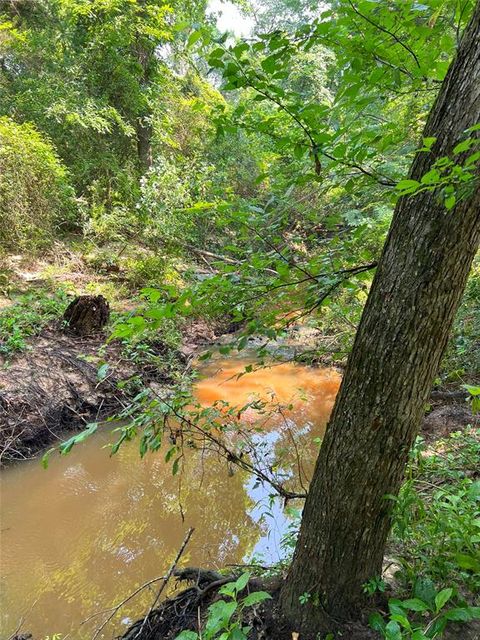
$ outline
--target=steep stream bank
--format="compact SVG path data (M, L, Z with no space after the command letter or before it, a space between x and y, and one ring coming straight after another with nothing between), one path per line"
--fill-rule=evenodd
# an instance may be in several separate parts
M51 322L37 335L29 339L26 350L8 359L0 353L0 467L16 461L28 460L50 445L55 444L68 432L81 431L88 422L103 420L125 408L143 385L167 388L177 383L176 377L188 368L194 353L217 338L216 330L222 332L221 328L198 319L183 326L183 341L176 349L158 339L146 344L149 360L142 355L129 354L118 339L106 344L107 332L80 337L64 331L59 321ZM98 368L108 362L108 367L100 377ZM151 364L156 361L169 363L164 367Z

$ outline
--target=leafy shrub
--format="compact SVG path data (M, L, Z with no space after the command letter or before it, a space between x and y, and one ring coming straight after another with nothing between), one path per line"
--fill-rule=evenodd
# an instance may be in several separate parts
M192 209L197 201L203 202L217 199L215 184L218 179L216 167L198 158L181 162L160 157L147 175L142 179L141 192L138 208L143 219L148 223L146 235L147 240L157 238L162 242L172 242L174 247L179 240L181 247L185 241L191 243L205 240L213 229L211 212L206 216L200 208Z
M392 540L401 569L401 575L408 586L414 583L420 577L429 579L439 586L455 583L475 592L480 588L480 562L477 549L480 538L479 508L480 504L480 481L474 478L480 452L479 432L474 430L452 434L448 439L438 442L434 452L425 452L421 441L413 451L407 479L395 500L395 509L392 532Z
M182 283L182 279L179 273L175 269L173 259L167 255L156 255L144 253L135 258L126 258L124 265L125 273L123 275L132 288L171 286L176 290L180 288Z
M235 582L231 582L225 585L219 590L219 594L226 596L229 600L218 600L209 606L205 627L201 634L187 630L183 631L177 636L176 640L211 640L218 638L222 640L247 640L251 627L242 625L242 613L247 608L253 607L271 598L270 594L263 591L253 592L240 599L239 595L246 587L250 578L250 573L243 573Z
M0 245L7 249L28 249L33 251L49 244L54 231L65 230L74 223L74 193L68 181L68 176L52 145L30 124L18 124L3 116L0 120Z
M480 615L480 608L469 606L465 603L461 603L457 606L447 608L446 606L454 595L454 589L448 588L436 592L432 584L426 581L418 581L412 598L404 600L390 599L388 604L389 610L388 621L384 620L380 613L376 612L371 615L369 621L371 627L380 633L385 640L428 640L441 637L449 622L467 622L478 619Z

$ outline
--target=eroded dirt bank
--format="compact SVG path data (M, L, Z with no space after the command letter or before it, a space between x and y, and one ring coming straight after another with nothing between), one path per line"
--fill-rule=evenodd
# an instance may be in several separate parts
M30 339L28 349L7 362L0 357L0 466L16 461L30 458L58 440L67 432L82 430L88 422L105 419L121 411L144 384L165 388L175 383L169 371L142 361L134 361L125 354L123 345L118 340L106 344L107 333L81 337L63 331L59 323L55 322L43 329L40 334ZM173 352L161 339L148 343L150 356L174 362L177 371L185 370L199 348L216 340L220 329L203 321L195 321L184 326L182 345ZM99 377L99 368L105 361L109 368Z

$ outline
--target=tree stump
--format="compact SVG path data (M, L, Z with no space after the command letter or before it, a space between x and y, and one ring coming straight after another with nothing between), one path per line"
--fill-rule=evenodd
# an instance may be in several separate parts
M65 311L63 318L69 330L78 335L84 336L92 334L102 329L108 321L110 313L109 305L106 299L102 295L94 296L85 295L79 296L72 301Z

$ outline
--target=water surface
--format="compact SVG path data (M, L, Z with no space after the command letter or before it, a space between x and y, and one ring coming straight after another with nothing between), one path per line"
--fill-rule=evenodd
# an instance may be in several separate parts
M37 640L56 633L69 634L71 638L90 638L103 617L81 624L89 616L120 601L141 584L165 573L175 556L188 528L195 527L195 532L182 559L182 564L215 568L242 562L259 555L268 563L280 558L279 541L289 522L279 502L268 507L269 487L262 486L246 473L229 468L226 462L211 452L190 451L180 474L174 477L161 452L139 459L137 442L124 444L116 456L110 458L107 446L113 436L105 429L73 449L70 455L53 459L48 469L44 470L37 459L23 463L1 472L1 539L0 543L1 603L0 632L7 638L23 619L22 630L31 632ZM273 403L292 404L292 409L262 422L264 430L256 435L260 451L263 442L267 454L291 466L292 484L298 473L299 455L304 478L309 478L318 447L313 440L323 432L339 385L340 377L335 371L315 369L290 363L280 364L235 378L250 361L238 358L211 361L202 371L202 377L196 385L196 397L205 406L222 399L239 406L257 397ZM145 592L128 604L101 637L109 638L141 615L153 599L153 591ZM242 420L251 426L259 417L249 410Z

